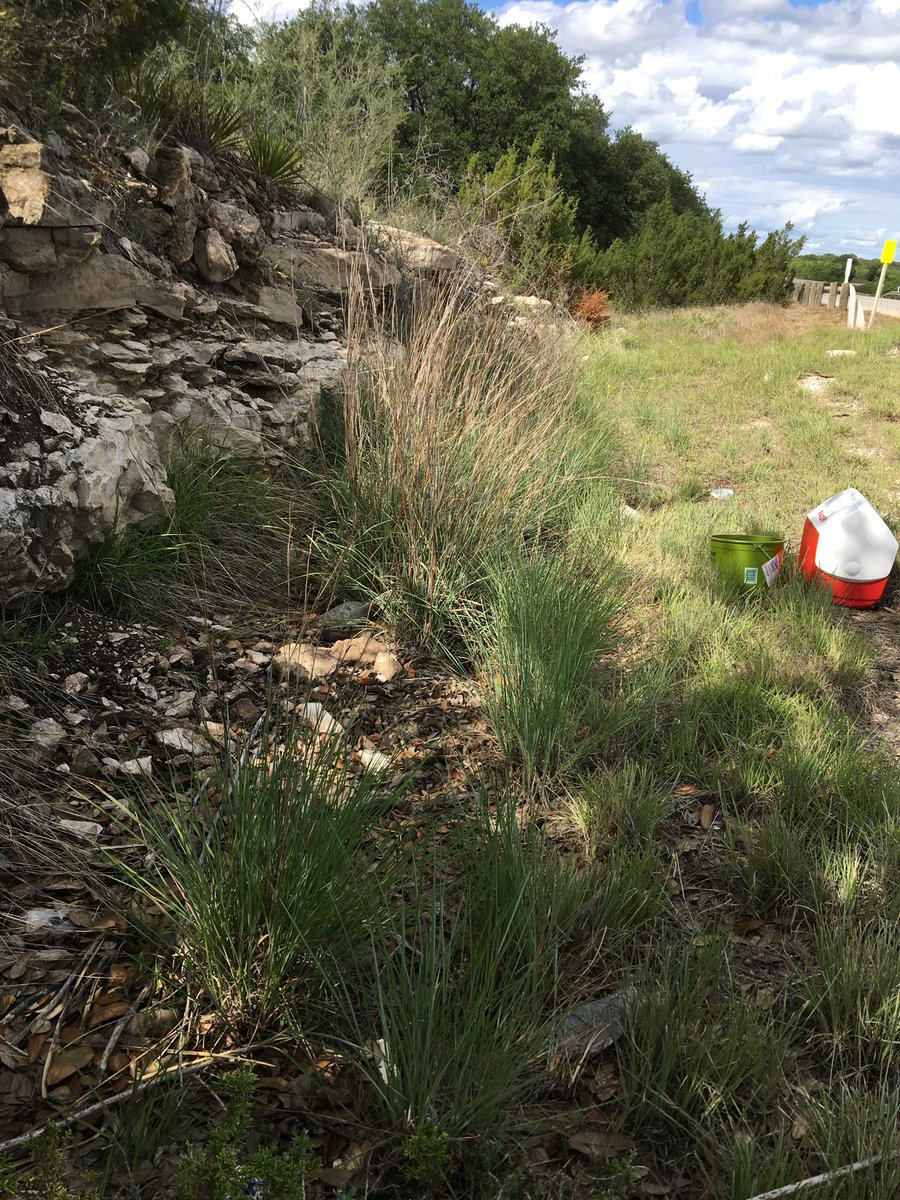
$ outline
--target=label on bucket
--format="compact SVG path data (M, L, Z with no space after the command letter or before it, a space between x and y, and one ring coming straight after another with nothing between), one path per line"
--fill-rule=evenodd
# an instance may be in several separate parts
M755 585L758 580L758 567L744 567L744 585Z
M778 575L782 566L783 552L780 552L763 564L762 569L766 582L767 586L771 587Z

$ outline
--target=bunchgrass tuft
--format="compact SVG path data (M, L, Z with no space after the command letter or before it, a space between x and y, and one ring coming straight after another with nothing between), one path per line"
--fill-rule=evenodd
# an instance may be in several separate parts
M419 304L411 314L394 313L388 327L404 344L385 339L371 344L372 309L358 292L350 313L350 370L345 391L342 455L326 474L323 490L330 504L313 539L314 550L331 561L348 588L378 596L384 614L395 628L433 648L458 657L465 633L481 619L489 594L488 559L515 556L545 532L564 527L576 496L584 493L586 482L608 470L613 459L608 428L596 413L592 423L577 422L577 384L566 342L551 331L524 336L504 319L474 307L464 276Z
M600 658L616 641L616 619L622 609L612 562L569 550L534 552L501 559L490 572L490 592L485 621L473 637L472 653L484 680L485 707L507 761L520 766L527 786L575 766L594 746L586 721L591 708L592 683Z
M477 825L464 824L450 846L421 863L411 887L374 943L370 970L362 974L353 1000L348 989L345 1000L357 1032L361 1065L370 1082L384 1127L408 1134L424 1131L456 1138L497 1129L509 1107L533 1088L550 1054L563 985L580 959L577 947L606 940L609 955L621 954L639 929L644 929L658 914L662 891L658 862L641 871L633 861L583 871L563 858L532 828L520 829L513 800L504 799L491 814L485 811Z
M122 527L114 529L77 564L73 593L84 604L125 616L151 611L155 615L179 615L187 606L200 604L232 610L237 605L264 605L276 609L292 602L292 565L290 557L293 498L289 482L268 472L260 464L237 457L197 436L180 446L170 462L167 472L175 503L165 519L155 527Z
M367 841L379 817L393 803L396 793L384 791L374 776L354 774L349 766L350 746L343 738L320 740L288 722L282 724L273 718L263 730L257 750L235 762L226 750L217 765L212 785L193 801L179 793L167 795L149 790L123 814L123 822L134 829L148 857L142 867L120 860L117 865L135 895L160 914L163 930L176 939L176 966L193 989L201 991L213 1007L231 1021L257 1020L265 1025L296 1020L301 1026L321 979L318 960L324 952L351 957L368 943L378 911L368 879ZM383 877L390 873L390 854L381 855Z
M588 852L595 855L614 845L636 851L653 841L660 823L674 805L671 785L667 788L650 763L625 760L613 766L602 767L593 775L585 777L572 787L568 797L568 811L574 825L583 839Z
M623 1094L621 1111L627 1126L638 1128L646 1122L689 1135L713 1118L744 1119L765 1114L777 1096L792 1053L789 1043L789 1022L776 1017L770 995L742 994L734 977L724 940L709 934L685 949L669 945L652 964L647 964L630 1016L628 1037L619 1044L618 1053Z

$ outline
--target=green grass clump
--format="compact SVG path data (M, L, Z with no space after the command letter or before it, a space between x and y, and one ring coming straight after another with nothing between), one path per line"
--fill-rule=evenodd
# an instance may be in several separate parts
M150 792L123 812L122 821L133 827L150 857L148 867L136 867L121 859L116 865L132 889L160 913L164 930L176 935L181 974L230 1022L304 1023L322 986L319 959L326 951L351 958L367 945L380 913L367 872L366 841L379 818L393 803L396 793L383 791L374 775L350 776L345 762L350 746L342 739L316 740L289 723L280 725L274 719L262 731L258 757L241 756L236 764L224 753L211 786L193 803L181 796ZM381 856L382 883L390 876L389 858Z
M637 1127L647 1121L689 1135L712 1119L763 1117L778 1096L791 1056L789 1023L740 992L732 975L724 941L712 936L698 939L700 946L664 948L658 961L648 967L630 1016L628 1037L619 1044L618 1054L623 1093L621 1109L626 1126Z
M485 622L473 639L473 655L484 678L485 707L507 761L520 764L527 787L539 777L555 777L563 768L571 770L591 748L591 731L584 726L592 707L592 683L600 656L611 649L616 640L616 620L622 607L611 559L601 560L571 550L561 553L539 551L502 561L493 570Z
M396 908L384 936L375 944L371 972L363 975L358 988L370 1007L368 1019L359 1019L359 1043L374 1048L362 1061L385 1126L430 1138L446 1135L453 1139L498 1128L508 1107L527 1093L551 1048L563 981L569 976L579 940L605 940L610 956L622 953L636 933L654 919L663 901L659 862L638 869L636 862L612 861L602 869L582 870L562 859L532 829L519 829L514 803L504 799L493 814L484 813L478 825L461 827L451 859L435 855L433 885L420 868L408 899Z
M595 855L611 845L626 847L631 851L639 851L653 841L659 825L674 805L671 786L666 787L651 763L624 760L613 765L602 766L594 774L585 777L571 790L567 803L569 814L589 853Z
M291 565L289 555L292 499L287 485L258 464L236 457L201 440L191 439L180 448L168 466L168 479L175 500L165 520L157 526L115 528L78 563L72 592L79 601L100 610L128 616L151 611L156 615L179 615L187 605L201 600L231 610L236 604L267 603L278 607L291 599Z

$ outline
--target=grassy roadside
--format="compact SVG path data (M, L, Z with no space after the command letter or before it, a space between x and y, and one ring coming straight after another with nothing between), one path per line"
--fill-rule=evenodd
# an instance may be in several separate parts
M423 799L416 776L361 777L346 744L322 741L274 712L261 740L270 750L223 766L196 800L161 785L123 807L126 886L152 927L132 930L145 955L154 949L167 1003L184 1003L205 1050L251 1044L260 1075L303 1082L291 1143L264 1126L272 1107L257 1103L250 1142L252 1083L227 1075L221 1115L187 1122L199 1144L181 1161L175 1195L230 1197L264 1175L269 1198L321 1195L522 1197L620 1200L649 1195L736 1200L891 1148L896 1142L900 968L896 769L871 736L873 646L862 626L788 576L765 596L735 597L710 573L708 533L777 525L795 551L805 510L851 482L896 520L897 428L891 419L891 329L862 337L794 313L760 308L645 316L563 349L555 338L473 322L452 305L424 318L401 363L387 358L357 375L336 441L323 459L302 557L336 592L375 598L389 623L476 681L505 767L460 789L448 776L439 806L410 824L403 814ZM184 1153L166 1106L175 1089L159 1088L140 1122L119 1126L115 1161L140 1165L169 1138ZM601 1050L561 1054L559 1028L573 1005L600 1000L609 1032ZM817 1195L875 1197L897 1191L900 1167L889 1159ZM179 543L188 551L206 526L206 483L193 489ZM340 1151L316 1098L327 1096L354 1139ZM835 377L815 395L797 384L808 371ZM143 1194L137 1168L116 1166L131 1195ZM706 494L719 483L735 488L735 500L720 504ZM827 358L833 347L856 348L856 357Z
M897 1139L895 997L900 978L892 877L900 792L895 764L875 742L866 720L877 648L856 619L825 604L795 576L793 565L806 509L846 486L858 486L896 527L900 511L896 482L900 445L894 414L896 359L887 356L897 331L851 334L836 324L813 320L806 331L789 328L799 316L752 308L633 319L593 345L588 385L602 407L615 411L620 435L642 468L637 518L628 524L621 553L631 572L630 637L607 712L606 773L574 791L570 815L592 849L633 835L621 811L648 812L670 853L673 918L655 949L654 981L633 1012L630 1039L620 1045L621 1129L691 1157L713 1197L744 1197L882 1151ZM710 533L782 530L787 538L788 571L770 595L735 597L714 578L707 554ZM892 1160L818 1190L820 1196L882 1196L897 1190L897 1164ZM660 775L680 802L681 822L667 821L660 809ZM708 491L722 485L734 488L734 500L717 502ZM828 376L806 391L803 376ZM854 356L828 357L834 348L854 349ZM652 767L643 787L633 781Z

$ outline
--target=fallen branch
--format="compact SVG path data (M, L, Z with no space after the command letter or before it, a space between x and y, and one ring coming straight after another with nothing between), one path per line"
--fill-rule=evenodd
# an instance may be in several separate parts
M94 1103L68 1116L50 1121L16 1137L0 1143L0 1154L17 1149L39 1139L52 1126L57 1129L65 1129L126 1101L161 1082L171 1078L178 1078L204 1070L222 1061L240 1058L251 1050L253 1046L245 1046L230 1052L215 1055L183 1067L178 1066L168 1070L158 1072L147 1079L141 1081L129 1090L118 1093L111 1097Z
M127 1024L137 1012L151 990L155 981L151 980L143 989L125 1014L116 1024L105 1047L99 1066L100 1073L105 1075L110 1057Z
M900 1150L896 1150L889 1153L882 1153L846 1166L822 1173L812 1177L752 1196L749 1200L778 1200L782 1198L852 1174L878 1164L883 1161L900 1156Z

